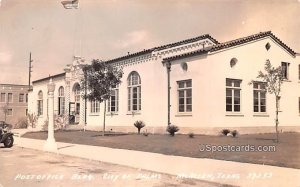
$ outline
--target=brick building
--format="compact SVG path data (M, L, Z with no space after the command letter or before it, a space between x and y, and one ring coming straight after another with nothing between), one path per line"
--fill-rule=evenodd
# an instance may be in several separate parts
M28 104L28 85L3 84L0 84L0 121L5 121L10 124L14 125L18 123L20 121L24 119L26 119Z

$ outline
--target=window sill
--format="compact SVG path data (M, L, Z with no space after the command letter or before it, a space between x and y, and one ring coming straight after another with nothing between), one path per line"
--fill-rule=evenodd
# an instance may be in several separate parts
M288 79L285 79L282 81L287 82L292 82L292 81Z
M192 116L192 113L178 113L174 116L177 117L187 117Z
M243 117L245 116L241 113L226 113L225 116L232 117Z
M133 115L131 116L137 115L141 115L141 113L139 112L129 112L125 115Z
M100 114L98 113L92 113L94 114L89 114L89 116L100 116Z
M269 114L265 113L255 113L254 112L253 117L269 117Z
M109 112L105 115L107 116L111 116L118 115L118 113L114 112Z

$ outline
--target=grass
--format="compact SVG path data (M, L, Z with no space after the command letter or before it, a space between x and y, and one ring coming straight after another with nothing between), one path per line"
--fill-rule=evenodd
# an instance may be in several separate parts
M188 135L183 135L179 134L172 137L169 135L163 135L159 134L155 135L150 134L146 137L142 135L132 134L115 134L112 136L101 136L101 132L89 131L57 131L55 134L56 141L62 142L100 146L115 148L134 150L149 152L160 153L164 154L200 158L207 158L233 161L251 163L270 165L300 169L300 133L280 133L280 143L275 143L276 135L272 133L268 134L263 134L241 135L237 138L222 136L194 135L194 138L189 138ZM265 145L276 145L276 152L249 152L245 151L241 152L203 152L199 151L199 144L222 145L252 145L256 146ZM22 136L26 138L41 139L46 140L47 136L47 132L30 132Z

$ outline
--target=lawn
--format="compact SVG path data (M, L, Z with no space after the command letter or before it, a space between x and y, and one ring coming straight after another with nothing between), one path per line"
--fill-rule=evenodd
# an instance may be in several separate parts
M207 158L232 161L270 165L285 167L296 168L300 169L300 133L280 133L280 141L278 144L274 142L276 135L271 133L269 134L263 134L241 135L236 138L223 136L219 136L197 135L193 138L189 138L188 135L183 135L179 134L172 137L168 135L159 134L146 136L143 135L131 134L108 136L101 136L101 132L89 131L57 131L55 134L56 141L62 142L100 146L115 148L134 150L149 152L160 153L164 154L200 158ZM201 145L252 145L256 146L271 145L275 145L276 151L274 152L243 151L237 152L228 152L222 151L218 152L200 151ZM47 134L46 132L30 132L22 136L26 138L41 139L46 140Z

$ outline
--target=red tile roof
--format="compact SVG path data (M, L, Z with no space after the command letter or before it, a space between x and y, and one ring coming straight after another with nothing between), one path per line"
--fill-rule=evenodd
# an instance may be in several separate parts
M266 37L270 37L271 38L280 45L289 53L293 56L295 57L297 53L294 51L284 43L278 38L270 31L266 31L268 32L261 32L257 34L252 35L245 37L218 44L211 47L205 48L203 49L190 52L179 55L177 55L163 59L163 62L175 60L191 56L194 56L198 54L203 54L205 50L208 54L208 52L214 52L232 47L243 44L261 39Z
M127 56L124 56L109 60L105 61L108 63L111 63L127 59L138 56L146 54L150 54L151 52L156 51L162 50L174 47L186 44L196 42L200 40L207 39L209 39L216 44L219 44L219 42L215 39L209 35L208 34L204 34L206 35L203 35L196 37L169 44L156 47L154 47L150 49L148 49L138 52L126 55Z

